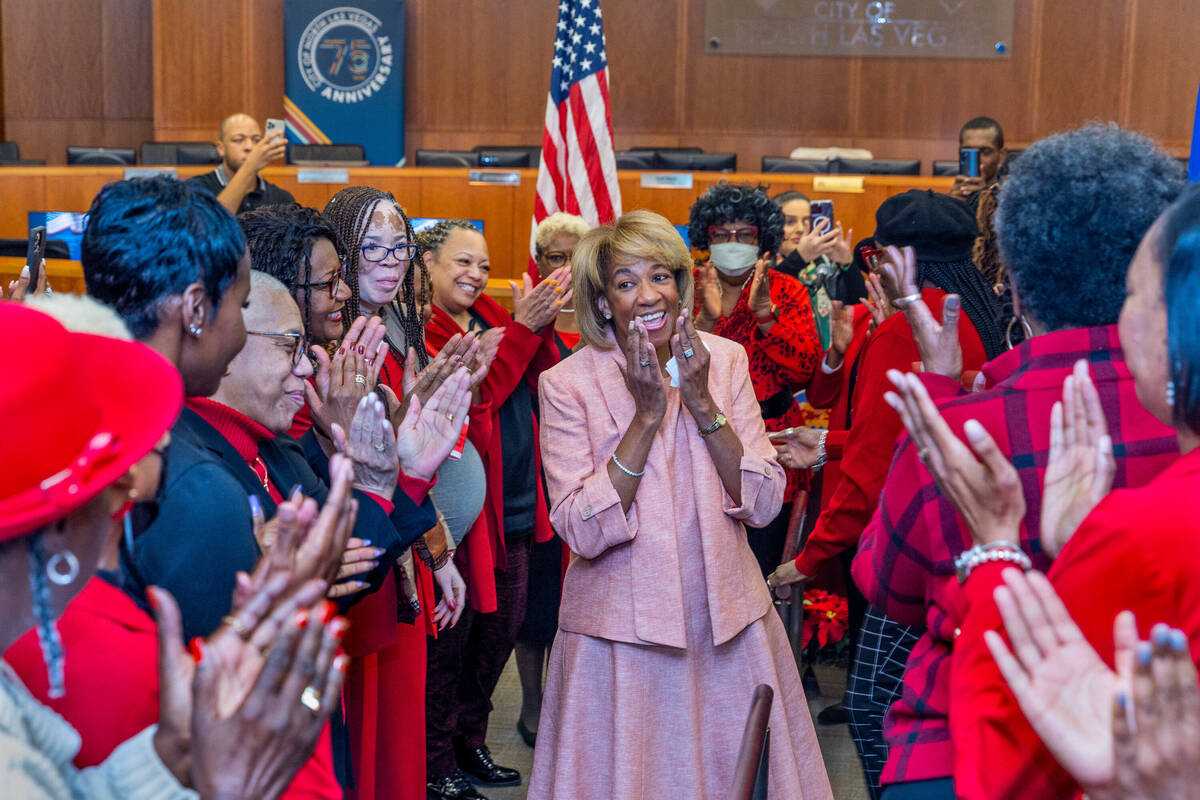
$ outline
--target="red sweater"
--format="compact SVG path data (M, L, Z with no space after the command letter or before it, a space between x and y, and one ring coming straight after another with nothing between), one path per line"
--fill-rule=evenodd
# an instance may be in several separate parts
M958 662L957 631L963 623L953 558L971 546L971 536L917 457L909 439L904 437L894 459L879 505L863 537L853 567L854 579L870 603L896 622L926 628L909 656L901 695L889 710L883 729L890 747L882 783L951 776L956 740L951 739L948 718L958 699L950 690L951 667ZM987 363L983 371L993 389L964 395L959 385L937 375L923 378L949 425L961 437L964 421L975 418L991 433L1001 451L1015 464L1022 482L1028 509L1020 543L1039 569L1048 569L1051 561L1040 550L1041 477L1045 467L1051 407L1062 397L1062 383L1079 357L1088 359L1113 440L1117 463L1116 486L1142 486L1173 461L1177 453L1174 432L1151 417L1138 402L1114 326L1054 332L1037 336Z
M549 325L539 334L516 322L506 310L485 294L480 294L472 309L492 327L503 327L505 331L497 354L481 386L481 406L489 410L487 414L472 413L467 435L480 454L487 476L487 493L483 511L456 550L455 558L468 584L468 595L473 608L483 613L496 611L495 569L503 569L507 562L503 523L504 516L503 464L498 411L521 380L527 381L535 397L540 373L558 362L558 354L553 325ZM466 333L446 312L434 305L433 315L426 332L427 346L435 354L453 335ZM547 541L553 536L544 495L543 481L538 482L534 535L537 542ZM537 445L537 420L531 413L534 439L534 464L537 475L541 474L540 453Z
M1113 668L1113 620L1121 610L1135 611L1140 638L1147 639L1152 626L1161 621L1186 632L1193 661L1200 664L1200 560L1194 556L1200 548L1200 448L1181 457L1142 489L1114 490L1080 525L1047 574L1081 631L1109 667ZM975 571L961 592L967 613L956 646L951 682L952 704L950 726L955 746L954 774L957 794L962 799L1068 797L1079 788L1057 763L1028 724L983 641L983 631L1003 627L992 596L1003 570L996 564Z
M857 424L851 425L842 456L842 473L829 504L825 506L795 564L802 574L812 576L817 574L826 560L855 545L871 518L886 480L895 444L903 429L899 416L884 400L884 393L893 389L885 373L890 369L911 370L920 357L909 323L903 314L893 314L878 327L865 344L859 361L850 413ZM966 313L960 316L958 331L964 370L977 370L986 360L984 348ZM940 322L945 291L927 287L922 290L922 298L935 318Z

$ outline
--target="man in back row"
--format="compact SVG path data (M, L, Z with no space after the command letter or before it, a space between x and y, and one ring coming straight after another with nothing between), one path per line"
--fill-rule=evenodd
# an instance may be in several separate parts
M959 140L959 148L977 148L979 152L979 168L980 173L979 177L956 176L949 194L967 203L973 212L977 211L981 190L997 181L1000 170L1004 163L1008 153L1005 147L1003 130L997 121L989 117L977 117L970 120L960 129Z
M217 148L223 162L212 172L194 177L189 180L213 194L223 206L235 215L252 210L263 205L288 204L296 202L291 194L260 177L258 173L271 162L284 156L286 152L286 142L282 130L265 139L256 120L244 113L236 113L223 120L220 126Z

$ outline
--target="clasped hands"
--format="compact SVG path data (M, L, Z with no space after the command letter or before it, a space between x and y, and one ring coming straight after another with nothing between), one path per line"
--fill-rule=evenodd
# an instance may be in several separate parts
M629 324L622 348L626 363L624 376L627 387L633 397L637 416L642 422L656 430L666 412L666 389L663 370L644 323L636 317ZM676 319L676 331L670 342L670 348L677 364L682 402L700 427L708 426L716 416L717 408L708 388L708 377L710 354L699 338L688 312L684 310Z

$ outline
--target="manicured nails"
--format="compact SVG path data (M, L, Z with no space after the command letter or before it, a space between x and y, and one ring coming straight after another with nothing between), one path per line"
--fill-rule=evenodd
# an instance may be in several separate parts
M148 604L153 611L157 612L160 606L160 602L155 592L151 589L147 589L146 594L146 599Z
M986 430L978 420L972 419L968 419L964 424L964 432L970 441L979 442L987 436Z
M1161 647L1167 646L1170 640L1171 630L1165 623L1159 623L1152 627L1151 638L1154 643Z
M1188 642L1186 634L1182 630L1174 629L1170 633L1170 643L1172 648L1178 652L1184 652L1187 648Z
M334 658L333 667L336 671L343 674L347 671L349 663L349 657L343 653Z
M201 663L203 656L203 641L200 637L196 637L191 639L188 645L188 649L195 663L197 664Z
M349 621L344 617L337 617L329 624L329 631L332 636L339 641L343 639L349 628Z
M1152 648L1149 642L1140 642L1136 649L1136 655L1139 662L1144 665L1149 665L1152 657Z
M295 484L292 488L289 494L289 499L294 500L299 500L302 496L301 492L301 488L302 488L300 484Z
M260 501L256 495L252 494L248 496L248 501L252 516L257 517L263 516L263 509Z
M374 548L373 553L373 557L378 558L385 554L386 550L383 548Z
M310 614L308 610L304 609L297 612L294 618L294 623L298 629L302 629L306 628L309 621Z
M335 615L337 610L335 604L328 600L324 600L318 608L318 612L320 615L320 620L322 625L328 624L329 622Z
M1128 706L1128 695L1126 691L1122 690L1117 692L1116 699L1119 709L1126 710Z

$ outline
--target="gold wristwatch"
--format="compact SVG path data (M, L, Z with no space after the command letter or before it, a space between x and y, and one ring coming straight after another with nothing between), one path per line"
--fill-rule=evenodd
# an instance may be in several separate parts
M708 436L727 424L727 418L722 412L718 411L712 423L705 427L700 429L699 432L701 436Z

